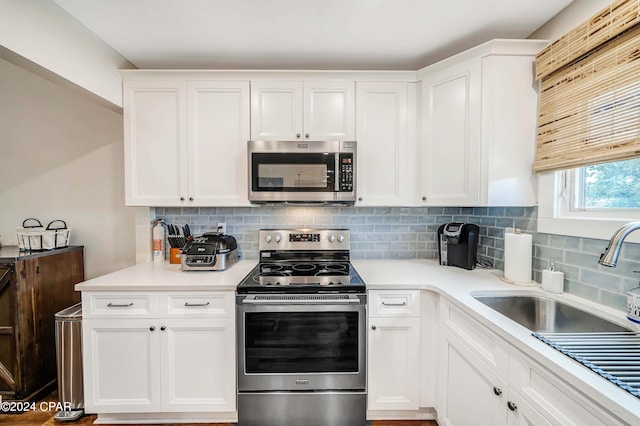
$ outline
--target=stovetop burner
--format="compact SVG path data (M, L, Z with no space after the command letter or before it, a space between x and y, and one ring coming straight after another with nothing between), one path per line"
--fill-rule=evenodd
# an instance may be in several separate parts
M260 235L260 262L237 287L238 294L263 293L282 293L286 292L305 293L334 292L345 293L365 293L366 286L349 261L349 234L347 230L261 230Z

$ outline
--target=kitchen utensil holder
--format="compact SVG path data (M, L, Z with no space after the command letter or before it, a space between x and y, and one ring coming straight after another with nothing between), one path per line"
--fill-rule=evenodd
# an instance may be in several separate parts
M23 221L22 227L16 227L17 238L20 251L45 251L60 248L68 247L70 239L70 233L71 229L67 227L66 221L60 220L52 220L45 229L40 221L34 218L28 218Z

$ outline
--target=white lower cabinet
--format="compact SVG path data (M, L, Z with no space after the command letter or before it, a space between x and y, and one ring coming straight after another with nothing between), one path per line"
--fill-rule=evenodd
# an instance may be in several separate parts
M369 411L390 410L415 410L419 409L420 386L420 290L398 291L369 291L368 348L368 402L367 407Z
M578 390L563 382L543 367L513 347L510 354L509 375L509 381L511 385L533 408L541 413L551 424L580 426L585 425L601 426L608 425L620 425L625 424L618 421L597 407L583 396Z
M493 425L564 425L622 425L617 420L592 401L588 401L579 391L560 379L462 311L446 301L440 300L440 330L438 348L438 384L436 408L440 425L462 426L474 424Z
M130 302L125 293L106 295L83 293L83 304L90 306L93 300L102 300L109 311L108 318L92 318L89 309L83 321L83 344L85 396L85 412L92 413L231 413L236 411L235 361L235 320L232 307L233 292L220 292L216 295L201 293L185 299L184 306L191 311L176 315L171 308L173 302L189 292L150 297L151 308L146 318L127 317L136 314L137 297L132 295ZM212 301L226 301L216 304Z
M119 319L83 319L83 361L85 398L85 411L89 413L141 412L161 412L160 387L160 374L159 333L157 319Z
M419 360L420 318L369 318L369 325L368 359L369 365L368 396L368 410L417 410L419 406Z

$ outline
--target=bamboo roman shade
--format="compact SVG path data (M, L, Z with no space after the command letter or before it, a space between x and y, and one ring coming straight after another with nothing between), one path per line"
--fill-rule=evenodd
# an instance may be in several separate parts
M536 77L541 79L536 157L533 170L539 172L560 170L607 162L640 157L640 0L618 0L538 54L536 61Z

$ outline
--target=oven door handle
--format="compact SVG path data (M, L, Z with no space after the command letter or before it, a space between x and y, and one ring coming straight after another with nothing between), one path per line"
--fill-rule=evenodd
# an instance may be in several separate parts
M265 305L299 304L356 304L361 303L360 299L356 296L348 296L348 298L298 298L291 296L276 297L272 296L262 297L252 295L245 297L242 301L243 304Z

